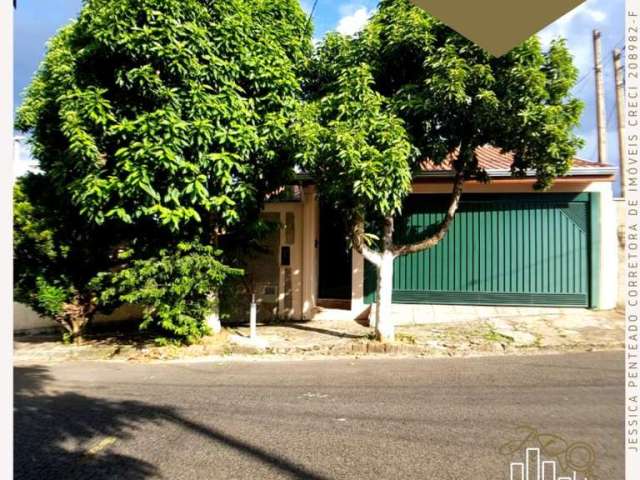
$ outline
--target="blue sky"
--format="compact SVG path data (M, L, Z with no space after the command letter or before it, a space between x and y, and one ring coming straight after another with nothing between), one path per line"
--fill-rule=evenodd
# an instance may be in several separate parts
M548 44L555 36L562 36L568 39L569 47L574 55L582 80L576 88L576 94L585 101L586 106L578 132L586 141L586 147L579 153L583 159L597 160L595 99L592 57L592 29L597 28L603 32L603 57L607 96L608 138L609 163L618 164L613 73L611 53L613 48L622 46L624 31L624 0L587 0L584 4L558 20L540 33L543 43ZM44 54L46 42L58 29L76 16L81 6L81 0L19 0L15 16L15 86L14 101L16 106L20 105L22 92L29 82ZM336 30L346 34L353 34L361 28L376 7L378 0L318 0L314 16L315 38L319 39L329 31ZM33 164L27 151L23 149L16 170L17 175L23 172ZM300 0L307 13L311 11L314 0Z

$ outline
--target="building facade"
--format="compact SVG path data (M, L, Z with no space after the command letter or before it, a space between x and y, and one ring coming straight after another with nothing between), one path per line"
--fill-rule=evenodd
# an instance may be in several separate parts
M613 167L575 159L573 169L545 192L534 191L535 177L514 178L511 174L512 157L490 147L483 147L477 152L481 165L491 177L491 183L467 181L461 205L451 229L443 241L431 250L399 258L395 261L393 299L400 323L427 310L409 306L474 306L485 308L573 308L612 309L616 307L617 285L617 224L612 185L617 170ZM279 223L280 228L269 241L268 252L257 262L255 290L264 312L291 319L324 318L330 310L329 318L354 318L365 315L375 299L376 272L357 251L349 249L341 214L324 207L311 180L306 179L289 199L269 202L265 208L265 219ZM451 192L452 173L446 164L437 167L425 162L413 185L413 194L408 198L402 216L396 223L398 242L413 240L441 218Z

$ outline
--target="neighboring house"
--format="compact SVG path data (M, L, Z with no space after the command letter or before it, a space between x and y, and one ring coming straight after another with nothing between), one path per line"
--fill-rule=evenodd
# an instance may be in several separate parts
M611 309L616 307L617 259L616 215L612 189L617 168L576 159L570 173L557 180L548 192L534 192L535 177L515 178L511 175L512 156L503 154L496 148L486 146L478 150L480 165L491 177L490 185L468 180L458 214L451 229L443 241L434 249L397 259L395 264L393 302L399 305L446 305L564 307ZM279 317L309 319L327 310L342 311L340 318L355 318L363 314L375 299L376 276L374 270L358 252L349 249L340 214L320 205L312 180L306 179L287 200L268 202L264 214L266 219L280 222L282 228L267 241L271 254L266 254L251 268L258 299ZM402 219L396 222L396 234L401 237L415 236L440 219L450 194L452 173L447 165L435 166L425 162L414 180L413 193L407 200ZM413 308L411 316L429 311ZM398 309L405 316L407 310Z

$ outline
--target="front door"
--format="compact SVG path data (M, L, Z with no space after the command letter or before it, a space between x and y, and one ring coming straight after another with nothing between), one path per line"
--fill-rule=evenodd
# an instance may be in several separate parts
M320 205L319 276L318 293L319 299L351 300L352 268L351 251L347 237L344 216L327 206Z

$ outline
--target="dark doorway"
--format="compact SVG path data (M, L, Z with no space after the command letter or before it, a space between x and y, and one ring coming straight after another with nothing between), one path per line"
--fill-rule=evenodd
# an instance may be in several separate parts
M350 300L352 284L352 255L347 238L344 217L340 212L330 207L321 204L320 209L319 270L318 297L322 299Z

